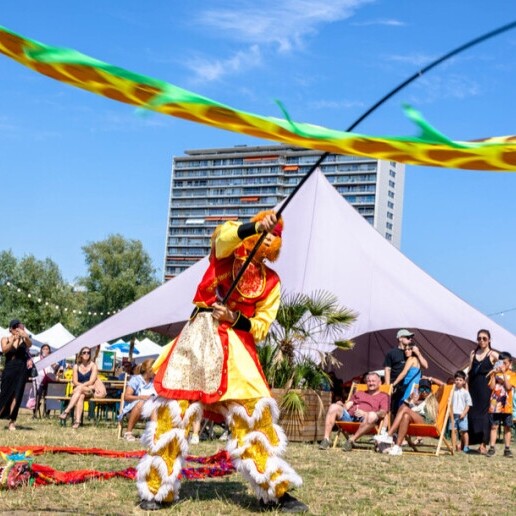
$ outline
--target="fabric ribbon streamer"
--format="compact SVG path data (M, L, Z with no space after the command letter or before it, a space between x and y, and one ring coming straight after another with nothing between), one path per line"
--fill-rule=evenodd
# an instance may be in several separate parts
M141 458L146 452L142 450L136 451L129 451L107 450L92 448L33 446L21 446L19 447L0 447L0 453L6 464L0 467L0 489L13 489L26 485L75 484L85 482L92 479L107 480L117 477L133 480L136 478L136 469L131 467L115 471L82 470L66 471L59 471L45 465L34 463L33 456L48 453L64 453L126 458ZM235 469L227 452L223 450L211 456L205 457L187 456L186 461L200 464L203 466L183 468L180 476L189 480L227 476L234 473Z
M238 110L163 81L135 73L92 58L74 50L49 46L21 36L0 26L0 52L26 66L40 73L66 83L115 100L180 118L256 137L312 149L341 154L364 156L410 164L476 170L513 171L516 167L516 136L494 137L471 141L454 141L449 139L426 122L420 113L406 105L405 114L420 128L420 137L376 137L329 129L311 124L294 122L285 112L286 119L262 116Z

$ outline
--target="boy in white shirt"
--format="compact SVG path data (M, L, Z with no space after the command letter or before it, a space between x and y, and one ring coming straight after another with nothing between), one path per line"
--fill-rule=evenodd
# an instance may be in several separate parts
M452 436L452 442L456 442L457 431L460 435L461 447L463 452L468 454L469 450L468 419L467 414L472 404L472 399L470 394L466 387L466 374L461 369L455 373L454 378L455 387L452 396L452 400L453 422L450 421Z

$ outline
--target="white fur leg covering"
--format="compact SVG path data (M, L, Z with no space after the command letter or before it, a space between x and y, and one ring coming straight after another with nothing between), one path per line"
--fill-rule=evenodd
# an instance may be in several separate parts
M284 431L276 424L279 414L279 410L274 398L263 398L257 401L249 400L229 403L226 417L231 436L227 444L227 449L231 456L235 466L248 481L258 497L266 502L275 501L287 491L302 484L302 480L288 463L279 457L286 451L287 441Z
M156 398L145 403L143 412L145 416L151 418L140 441L148 448L148 454L141 459L137 467L137 488L141 499L171 502L178 499L180 486L178 478L184 463L184 457L188 451L188 446L186 430L203 409L200 403L191 403L184 401L168 400L164 398Z

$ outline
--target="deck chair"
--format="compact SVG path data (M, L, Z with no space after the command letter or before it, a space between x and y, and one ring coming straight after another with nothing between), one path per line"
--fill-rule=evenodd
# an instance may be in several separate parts
M452 395L454 385L444 385L442 386L432 385L432 390L439 402L437 416L435 423L431 424L410 424L407 433L407 442L414 452L438 456L441 450L443 442L452 456L454 453L453 445L447 440L445 435L451 411ZM415 444L411 437L417 437L424 438L429 437L437 440L437 443L430 445L426 443L419 444ZM432 448L436 446L435 452L422 449L423 448Z
M353 422L337 421L336 423L338 430L333 443L333 447L334 449L337 445L340 433L343 433L346 439L356 432L361 423L357 422ZM374 435L380 433L383 428L389 428L390 424L390 410L388 410L386 416L376 424L376 426L371 429L368 435ZM358 391L368 391L367 384L361 384L353 382L346 402L350 400L351 396ZM390 400L392 393L392 384L382 384L380 387L380 391L388 395Z

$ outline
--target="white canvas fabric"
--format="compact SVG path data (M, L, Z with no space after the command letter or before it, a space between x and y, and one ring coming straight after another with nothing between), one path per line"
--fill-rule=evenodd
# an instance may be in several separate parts
M69 342L71 342L76 337L66 329L60 322L50 328L34 336L38 341L49 344L52 350L60 348Z
M455 295L418 267L386 240L341 197L320 171L315 171L284 212L285 225L281 255L273 267L280 275L284 292L298 292L311 293L318 290L326 290L337 295L341 304L359 314L358 319L345 335L350 339L368 333L390 328L404 328L428 330L472 340L480 327L491 330L494 347L508 351L516 356L516 336L505 329ZM74 354L84 345L90 346L147 328L167 328L178 332L192 310L191 302L198 282L207 266L207 257L184 272L85 333L53 354L52 361Z

